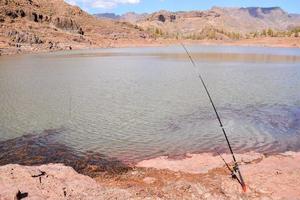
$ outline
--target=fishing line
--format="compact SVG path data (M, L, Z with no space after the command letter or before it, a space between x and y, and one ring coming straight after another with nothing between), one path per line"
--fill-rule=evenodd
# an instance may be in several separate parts
M230 151L234 162L234 166L232 170L220 154L218 153L221 157L232 174L232 178L233 178L237 179L240 184L241 185L244 192L246 192L246 187L237 162L230 143L228 138L224 127L219 114L216 108L208 89L200 72L199 71L197 66L188 50L183 43L180 43L183 48L188 56L189 58L189 59L194 67L195 71L197 74L205 90L211 104L215 113L216 117L218 121L222 131L225 138Z
M72 92L71 87L69 84L68 91L68 115L67 113L68 117L68 122L71 123L72 123Z
M69 98L69 120L72 121L72 96L70 93Z

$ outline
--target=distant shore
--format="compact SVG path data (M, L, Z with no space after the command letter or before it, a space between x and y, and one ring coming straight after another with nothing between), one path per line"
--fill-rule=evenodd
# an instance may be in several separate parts
M21 47L10 46L5 43L0 43L0 55L11 55L20 54L37 53L44 52L63 51L67 51L84 49L107 48L135 47L161 46L178 44L181 42L188 44L211 45L241 46L271 47L290 48L300 48L300 37L267 37L263 38L248 39L232 40L182 40L164 39L132 40L128 40L124 39L116 41L109 41L104 44L99 46L82 44L78 43L74 44L66 44L62 43L58 44L55 49L51 49L46 45L21 45Z
M71 167L67 167L61 164L50 164L30 167L11 164L0 167L0 195L1 199L13 199L19 191L30 198L69 199L163 199L299 199L300 195L299 187L300 181L300 152L288 152L267 157L258 153L251 152L243 154L238 154L237 157L248 188L247 192L243 193L237 181L231 179L228 171L225 167L223 161L218 157L208 153L202 154L188 154L185 159L177 160L171 160L166 157L161 157L149 160L142 161L130 170L119 174L99 176L93 179L89 177L77 173ZM230 155L223 155L228 162L231 161Z

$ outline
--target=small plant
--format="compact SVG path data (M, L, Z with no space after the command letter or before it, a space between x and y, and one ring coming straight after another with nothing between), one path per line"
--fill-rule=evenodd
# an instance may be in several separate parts
M269 28L267 31L267 35L273 37L274 35L274 34L273 30Z

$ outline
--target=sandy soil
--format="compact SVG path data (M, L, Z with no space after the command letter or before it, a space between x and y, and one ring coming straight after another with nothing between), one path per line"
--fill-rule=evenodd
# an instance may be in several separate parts
M0 167L0 172L1 176L0 181L0 199L11 200L16 198L16 194L20 191L23 195L28 196L28 199L110 199L115 197L122 196L124 200L129 197L128 191L112 187L108 188L102 186L90 177L79 174L69 167L59 164L52 164L35 167L29 167L11 164Z
M183 159L176 160L165 157L161 157L140 162L133 169L121 174L99 176L94 179L77 173L72 168L59 164L52 164L30 167L10 164L0 167L0 199L14 199L19 190L23 195L27 191L29 199L139 199L300 199L300 192L299 188L300 182L300 153L290 152L266 157L261 154L250 152L251 153L237 155L241 168L243 174L248 187L248 191L243 193L239 184L234 180L230 178L229 173L222 162L219 157L211 154L189 154ZM224 155L225 160L230 161L230 155Z
M266 37L264 38L254 38L250 39L230 40L198 40L200 41L192 40L186 40L183 42L188 43L194 44L213 45L219 45L240 46L252 46L267 47L271 47L292 48L299 48L300 46L300 37Z
M161 157L143 161L137 164L138 167L154 168L162 170L167 169L173 171L177 171L195 174L210 174L215 173L219 175L220 183L208 189L221 190L221 194L223 193L231 198L239 196L252 199L265 197L272 199L300 199L300 190L299 186L300 182L300 153L288 152L281 154L266 157L261 154L251 152L246 154L240 154L236 155L238 162L240 163L240 167L248 188L248 192L245 194L241 193L241 190L237 182L229 179L226 175L228 171L223 172L217 170L220 169L227 170L224 168L219 168L224 165L218 156L213 156L210 154L192 154L181 160L171 160L166 157ZM230 155L223 155L224 159L228 161L232 160ZM202 180L200 183L204 184Z

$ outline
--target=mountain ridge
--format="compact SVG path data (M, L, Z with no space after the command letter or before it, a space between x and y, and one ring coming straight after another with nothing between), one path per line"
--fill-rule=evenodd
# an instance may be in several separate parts
M207 29L217 29L221 31L237 33L243 35L249 33L266 29L273 29L277 31L283 31L300 26L300 14L290 14L279 7L221 7L215 6L208 10L178 11L175 12L164 10L157 11L149 14L142 14L132 13L130 20L126 18L127 13L120 15L117 20L126 21L133 23L147 30L151 29L155 30L158 29L163 33L167 35L174 34L185 36L193 34L199 34Z

